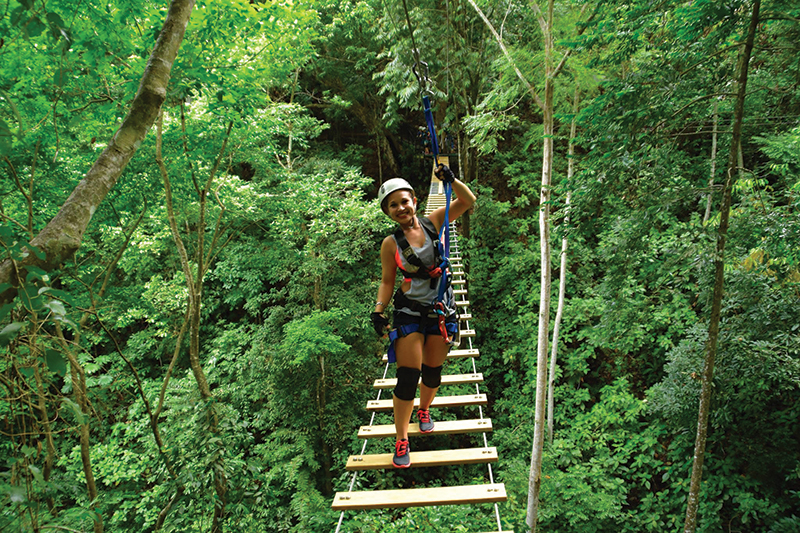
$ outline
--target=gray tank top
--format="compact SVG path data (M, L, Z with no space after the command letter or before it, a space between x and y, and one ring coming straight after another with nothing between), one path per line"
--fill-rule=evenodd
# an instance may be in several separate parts
M435 279L434 287L432 288L430 279L415 278L411 278L411 285L409 290L404 293L406 297L419 303L425 305L429 305L437 299L438 295L439 285L444 278L440 277ZM423 227L423 232L425 236L425 242L421 248L411 247L424 265L432 265L435 259L434 244L427 232ZM455 303L452 287L449 287L445 294L444 301L447 317L455 313ZM399 252L400 248L393 236L398 251L395 255L396 261L399 260L404 270L410 271L414 270L414 266L409 264ZM420 313L405 307L396 309L396 310L413 316L420 316Z

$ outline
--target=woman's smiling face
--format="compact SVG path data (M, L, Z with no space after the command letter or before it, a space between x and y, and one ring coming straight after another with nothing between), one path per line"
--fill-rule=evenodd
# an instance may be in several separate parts
M393 192L388 196L386 204L387 213L391 219L402 225L410 224L416 212L416 200L411 191L403 189Z

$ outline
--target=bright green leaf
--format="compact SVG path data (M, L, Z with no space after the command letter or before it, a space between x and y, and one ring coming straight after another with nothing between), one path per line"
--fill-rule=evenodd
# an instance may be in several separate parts
M53 350L47 350L45 355L46 363L49 369L59 375L63 377L66 373L66 362L63 356L60 352Z
M24 325L24 323L20 322L14 322L4 327L0 332L0 346L7 346L10 341L17 335Z
M46 29L46 25L42 21L35 17L30 19L26 27L26 32L29 37L37 37Z

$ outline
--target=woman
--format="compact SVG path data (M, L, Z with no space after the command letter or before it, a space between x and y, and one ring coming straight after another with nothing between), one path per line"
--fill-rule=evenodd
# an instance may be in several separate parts
M394 419L397 439L393 465L398 468L410 467L408 430L418 383L421 377L418 419L421 433L429 433L435 428L428 411L441 381L442 364L446 358L450 345L444 335L455 332L458 327L452 288L448 287L439 313L432 307L439 294L439 285L443 280L438 249L438 234L445 218L445 207L438 208L426 218L417 216L417 199L411 184L400 178L394 178L383 184L379 192L379 199L383 212L400 225L397 231L384 239L381 248L382 277L372 318L376 332L382 336L389 330L389 322L383 313L394 289L397 269L403 270L404 280L394 297L393 329L390 335L390 360L397 359L397 383L393 396ZM451 183L457 198L450 203L449 220L454 221L474 204L475 196L465 184L458 180L447 166L439 165L435 172L440 180ZM447 332L440 331L439 315L444 313Z

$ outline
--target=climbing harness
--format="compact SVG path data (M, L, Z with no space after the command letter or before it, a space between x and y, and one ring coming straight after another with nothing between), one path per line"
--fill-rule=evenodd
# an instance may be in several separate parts
M434 262L430 265L425 265L407 240L402 229L398 228L394 235L397 245L395 259L398 269L404 274L404 280L416 279L430 279L430 288L435 289L438 282L437 297L430 304L426 305L406 297L401 288L394 295L395 309L407 308L420 314L419 322L401 326L389 332L390 345L387 353L390 362L396 362L395 343L397 339L414 332L429 333L427 326L432 318L444 342L451 346L457 346L456 340L459 336L459 324L457 311L454 311L456 320L452 321L453 315L449 316L445 301L452 277L449 260L442 254L446 251L441 243L441 233L437 233L433 224L427 217L418 217L418 221L427 235L431 239L434 252ZM404 267L401 255L407 261Z
M412 333L420 332L424 333L428 328L422 326L427 323L432 318L423 314L418 322L400 326L390 331L388 335L390 343L387 353L388 363L396 363L396 357L395 344L397 339L404 337ZM451 338L455 336L459 327L458 321L454 322L447 322L442 318L436 318L438 333L442 335L442 327L444 331L443 337Z
M442 257L439 237L432 222L427 217L417 217L418 221L433 243L434 255L434 262L429 266L425 265L408 242L402 228L398 228L394 234L397 245L395 260L398 268L403 274L406 280L414 278L431 280L431 288L435 287L437 281L446 271L449 265ZM405 269L400 258L401 254L408 264Z

